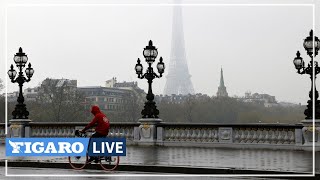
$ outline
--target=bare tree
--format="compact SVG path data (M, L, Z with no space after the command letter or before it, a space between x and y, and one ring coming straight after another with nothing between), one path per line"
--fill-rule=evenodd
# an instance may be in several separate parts
M184 102L184 103L185 117L188 122L192 122L192 116L194 108L196 103L195 102L195 98L194 96L189 94Z
M39 93L37 101L43 105L43 110L47 116L51 116L51 121L59 121L57 122L66 121L74 121L84 117L82 117L84 108L82 104L84 100L84 95L77 90L76 86L70 85L69 81L65 81L61 82L61 80L47 78L43 82L39 88Z
M141 112L143 105L144 104L140 102L139 99L136 94L132 93L131 92L129 96L126 100L126 108L128 113L128 117L130 120L131 121L136 122L139 118L141 114L140 112Z

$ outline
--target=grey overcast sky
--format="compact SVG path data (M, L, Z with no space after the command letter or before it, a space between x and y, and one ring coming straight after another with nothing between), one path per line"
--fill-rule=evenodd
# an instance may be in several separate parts
M1 37L7 40L7 46L1 48L1 52L7 51L7 56L1 56L1 71L13 63L13 56L21 46L28 55L29 59L35 71L34 77L25 87L36 87L45 77L56 78L78 79L78 86L103 86L105 81L117 76L118 81L138 81L139 86L147 91L147 81L137 79L134 69L137 58L144 59L141 52L151 38L168 67L170 59L172 19L173 5L171 0L152 2L161 5L145 4L150 1L106 1L103 5L101 1L26 1L3 1L1 15L5 15L4 7L9 4L24 4L28 6L8 6L7 11L7 16L1 18ZM306 75L298 75L292 62L298 49L307 63L309 59L302 45L304 39L309 33L313 26L313 20L312 7L303 5L297 6L221 6L221 3L238 3L245 2L254 3L258 1L227 1L182 1L182 7L185 43L188 64L192 82L196 93L204 93L211 96L216 94L218 88L220 76L220 68L223 67L226 88L230 96L243 96L246 91L265 93L276 96L276 100L306 104L310 87L310 78ZM156 94L163 93L166 78L154 80L153 89ZM8 83L7 87L8 93L18 89L17 84ZM288 3L289 1L259 1L259 3ZM290 1L291 3L314 3L314 1ZM5 32L5 17L7 17L7 36ZM2 80L7 76L5 71L1 76ZM319 27L315 34L320 37ZM120 3L120 5L109 5L114 3ZM143 59L143 66L147 66ZM130 3L136 5L124 5Z

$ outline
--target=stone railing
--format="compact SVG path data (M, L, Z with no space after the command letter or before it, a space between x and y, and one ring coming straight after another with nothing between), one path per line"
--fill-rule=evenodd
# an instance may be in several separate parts
M179 144L182 146L186 146L198 144L202 146L217 147L225 146L238 148L239 147L244 147L279 148L302 149L303 142L302 125L271 124L200 124L177 124L161 123L157 128L157 144L162 145L174 145Z
M88 123L68 123L64 122L66 123L31 123L29 124L30 130L30 137L74 137L75 131L76 130L80 130L84 128ZM129 141L133 141L134 135L134 127L140 125L137 123L111 123L111 124L108 137L124 137ZM89 133L90 135L90 130Z
M31 122L24 126L25 132L25 136L23 137L74 137L75 131L76 130L80 130L84 128L88 123L80 122L58 122L60 123L54 122ZM111 123L111 124L108 137L125 137L129 143L134 140L134 127L138 127L140 125L137 123ZM1 125L0 123L0 137L3 143L5 136L6 138L5 131L5 126L3 122ZM9 130L11 124L12 123L8 124L8 128ZM92 131L89 130L88 135L90 135Z
M125 137L128 144L147 145L174 146L190 146L213 147L248 148L286 149L299 150L312 150L312 133L313 129L303 124L260 124L188 124L164 123L159 120L155 121L151 119L143 120L136 123L111 123L108 137ZM79 122L63 122L59 123L49 122L24 122L23 126L12 121L8 128L10 132L8 136L13 137L74 137L75 130L84 128L87 123ZM316 128L316 150L319 150L320 137L319 128ZM4 130L4 124L0 124L0 137L3 141L5 137Z

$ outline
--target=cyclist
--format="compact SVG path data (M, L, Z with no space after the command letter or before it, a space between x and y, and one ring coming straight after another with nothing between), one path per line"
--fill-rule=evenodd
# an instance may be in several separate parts
M92 135L89 141L88 149L92 142L92 138L103 138L107 136L109 131L110 125L109 121L105 114L103 114L100 110L98 106L92 106L91 111L91 112L94 116L93 120L82 130L79 132L84 133L85 133L85 131L95 125L96 125L95 131ZM90 157L88 161L90 164L94 159L96 163L98 161L98 157Z

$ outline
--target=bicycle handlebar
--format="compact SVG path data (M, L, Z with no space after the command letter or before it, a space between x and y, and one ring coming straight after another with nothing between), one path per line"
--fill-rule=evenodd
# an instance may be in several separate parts
M83 133L79 130L75 130L75 136L80 137L86 137L86 133Z

